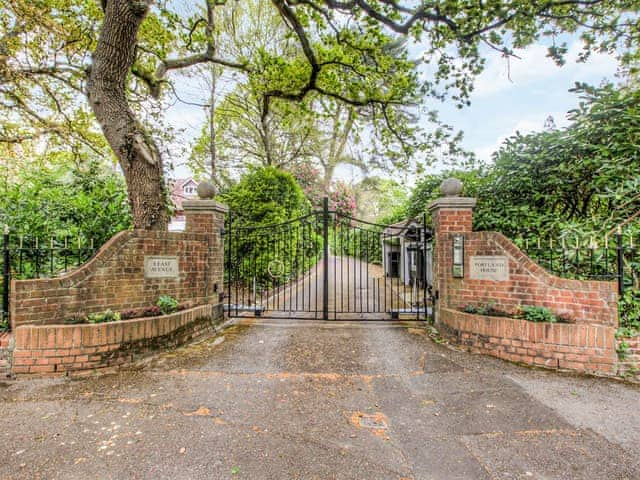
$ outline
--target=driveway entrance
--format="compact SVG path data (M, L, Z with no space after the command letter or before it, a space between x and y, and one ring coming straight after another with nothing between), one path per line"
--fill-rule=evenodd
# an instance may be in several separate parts
M332 322L252 319L244 319L211 340L162 354L140 368L83 380L51 379L0 384L0 434L2 438L1 479L81 479L362 480L488 480L493 479L616 480L640 478L640 416L634 414L638 401L638 388L617 382L536 371L489 358L453 351L429 341L419 321L408 324L385 322Z
M431 234L424 221L418 222L412 219L392 225L381 225L346 216L329 209L326 197L323 210L283 223L252 227L237 227L232 211L226 230L226 275L227 309L231 317L258 316L273 318L340 320L376 320L404 318L425 321L431 314L433 304L431 266Z

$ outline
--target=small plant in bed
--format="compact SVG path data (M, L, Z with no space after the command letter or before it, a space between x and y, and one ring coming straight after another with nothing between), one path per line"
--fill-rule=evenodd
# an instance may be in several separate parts
M147 317L159 316L163 314L162 313L161 309L157 306L151 306L143 309L140 316Z
M120 312L120 316L122 320L126 320L136 318L142 316L142 315L141 311L134 309L129 309Z
M509 313L501 310L497 309L494 302L488 302L490 303L476 305L469 304L465 305L462 310L466 313L488 316L509 317Z
M87 323L87 317L83 315L79 314L75 314L63 320L63 324L70 325L82 324Z
M174 298L168 295L163 295L159 297L159 298L156 304L157 306L164 315L172 313L178 310L179 302Z
M536 322L557 323L559 319L548 308L539 306L532 306L524 305L519 307L518 311L514 317L519 318L529 321Z
M114 312L110 310L105 311L100 313L94 313L87 315L87 319L89 323L93 324L110 322L117 321L121 319L119 312Z

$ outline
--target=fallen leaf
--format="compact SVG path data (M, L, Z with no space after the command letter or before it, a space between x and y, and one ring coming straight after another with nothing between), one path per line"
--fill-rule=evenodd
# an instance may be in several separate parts
M202 406L193 412L188 413L184 413L185 416L212 416L210 409Z

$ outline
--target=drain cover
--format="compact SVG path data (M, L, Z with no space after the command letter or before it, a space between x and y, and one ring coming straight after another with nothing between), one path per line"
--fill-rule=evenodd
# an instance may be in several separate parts
M387 425L385 421L381 418L377 418L374 416L359 416L359 422L360 426L364 428L375 429L386 429Z

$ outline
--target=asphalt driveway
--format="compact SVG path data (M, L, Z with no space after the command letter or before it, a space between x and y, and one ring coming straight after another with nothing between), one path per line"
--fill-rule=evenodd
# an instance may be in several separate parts
M640 479L640 389L619 382L526 369L494 359L454 351L431 341L419 325L396 323L353 323L274 320L246 321L222 331L218 337L155 357L134 369L99 377L73 379L25 380L0 384L0 478L7 479L379 479Z

